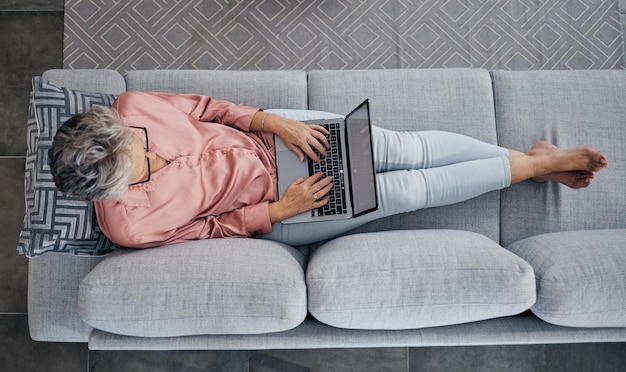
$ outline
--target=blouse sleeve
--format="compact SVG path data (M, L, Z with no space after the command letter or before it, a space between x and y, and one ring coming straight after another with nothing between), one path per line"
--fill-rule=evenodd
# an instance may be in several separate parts
M139 219L135 221L129 221L126 209L122 204L108 201L94 202L99 225L104 234L113 242L120 247L133 248L147 248L193 240L210 238L251 237L257 235L270 233L272 228L269 216L269 202L265 202L240 208L217 216L210 216L198 218L184 226L171 229L163 229L163 224L156 224L148 218ZM159 230L153 230L153 226L159 226Z
M232 126L243 131L249 131L253 116L260 109L252 107L234 103L223 100L217 100L208 96L200 95L181 94L159 93L150 93L165 101L171 105L200 121L217 123Z
M270 233L272 229L269 217L269 202L264 202L259 204L244 207L216 216L211 216L198 218L189 225L173 231L173 235L177 241L211 238L246 237L252 237L257 235Z

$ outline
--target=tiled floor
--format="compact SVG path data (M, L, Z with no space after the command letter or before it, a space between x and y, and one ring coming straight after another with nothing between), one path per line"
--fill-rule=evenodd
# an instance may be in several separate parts
M28 331L26 298L27 282L27 259L14 253L24 209L23 192L23 175L25 147L25 126L31 77L51 68L62 68L63 16L63 0L0 0L0 130L0 371L193 371L413 371L485 370L502 371L611 371L626 370L626 344L556 345L465 347L314 350L203 352L89 352L85 344L41 343L31 341ZM622 23L626 25L626 0L620 0Z

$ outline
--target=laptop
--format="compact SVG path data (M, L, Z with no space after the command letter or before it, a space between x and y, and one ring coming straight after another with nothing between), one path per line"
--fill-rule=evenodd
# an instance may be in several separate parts
M279 137L275 135L278 187L278 191L281 198L289 185L299 177L307 178L320 171L327 176L333 176L333 188L329 194L330 200L325 206L302 213L282 221L283 224L336 220L356 217L369 213L378 209L371 129L368 100L366 100L344 118L326 120L310 120L303 123L320 125L326 128L330 133L327 137L330 145L326 157L320 156L322 160L319 164L314 162L307 156L302 162L282 141Z

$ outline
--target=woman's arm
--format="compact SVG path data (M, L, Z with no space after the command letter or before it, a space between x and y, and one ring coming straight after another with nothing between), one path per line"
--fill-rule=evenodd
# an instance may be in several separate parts
M180 221L170 219L167 214L154 213L150 208L131 207L130 213L127 206L114 200L103 200L94 203L99 224L104 234L118 246L132 248L146 248L192 240L211 238L246 237L269 233L272 229L268 214L269 202L264 202L239 208L229 212L197 218L179 226Z
M251 131L250 126L253 116L259 109L257 108L233 103L228 101L215 99L209 96L189 94L178 94L155 92L132 92L132 94L139 95L146 95L155 97L198 120L204 122L216 123L231 126L243 131Z
M305 154L318 163L319 157L314 150L325 156L328 142L325 136L329 133L321 126L309 125L273 114L266 113L259 109L226 101L214 99L208 96L184 94L177 94L154 92L133 92L129 94L155 96L184 112L201 121L213 122L233 126L244 131L264 131L273 133L279 136L288 147L303 161Z
M314 150L315 149L324 156L329 145L328 141L326 137L329 133L325 128L317 125L308 125L298 121L285 118L279 115L271 114L261 111L257 111L254 115L250 127L250 131L264 131L273 133L279 136L284 143L303 161L306 153L315 163L321 160Z

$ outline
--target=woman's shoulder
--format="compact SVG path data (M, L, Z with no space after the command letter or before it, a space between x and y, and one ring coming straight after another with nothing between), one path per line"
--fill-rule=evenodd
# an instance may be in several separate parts
M147 92L132 90L121 93L114 102L111 108L123 115L129 115L138 114L153 105L160 105L159 99L158 95L151 92Z
M149 100L158 98L158 94L152 92L148 92L133 90L123 92L117 97L116 102L123 103L133 102L137 100Z

